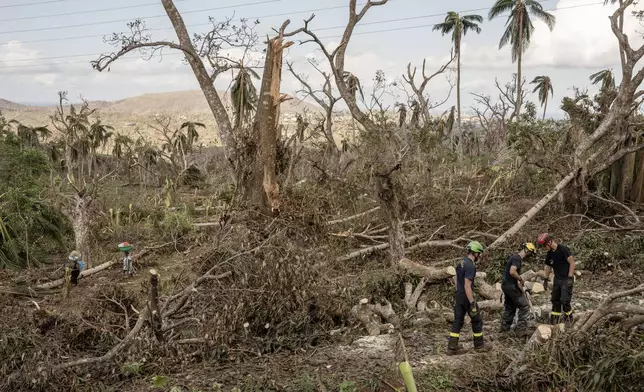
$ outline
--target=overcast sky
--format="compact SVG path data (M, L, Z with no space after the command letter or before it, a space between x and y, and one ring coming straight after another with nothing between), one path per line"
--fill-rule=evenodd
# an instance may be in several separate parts
M54 103L57 90L68 90L70 97L82 96L91 100L115 100L147 93L195 89L199 88L190 69L181 62L181 55L166 56L161 60L144 61L134 53L113 65L109 73L93 71L89 63L97 54L111 51L111 47L102 42L102 35L126 30L126 21L141 17L152 30L154 40L172 40L176 38L160 2L153 0L0 0L0 98L26 103ZM348 51L346 68L361 78L367 90L376 70L382 69L390 80L399 79L409 62L420 65L425 57L432 72L447 58L451 45L450 39L432 31L432 24L441 22L446 12L451 10L468 14L479 14L485 17L481 35L467 34L463 44L462 101L464 112L474 103L470 93L493 94L495 77L503 84L510 80L517 67L511 62L509 48L498 49L498 41L504 29L505 17L490 22L486 17L493 0L452 0L448 2L429 0L391 0L388 4L371 10L357 29ZM616 41L611 32L608 17L616 7L603 6L603 0L549 0L541 3L557 17L557 25L552 33L540 22L535 22L536 32L525 57L524 74L529 83L537 75L548 75L552 79L555 93L547 115L562 116L558 105L562 97L571 93L571 86L589 87L588 75L604 68L614 68L619 73L619 60ZM289 17L293 27L300 27L302 19L316 9L316 17L311 25L328 45L336 45L347 19L347 0L176 0L191 33L205 31L209 15L219 20L228 16L260 18L259 32L265 34ZM301 72L311 73L311 83L320 82L306 62L307 57L320 57L314 44L289 47L286 56ZM428 89L434 100L443 100L449 90L446 76L435 78ZM297 83L285 70L282 91L291 93L297 88ZM626 27L634 39L641 26L629 16ZM224 89L229 85L230 76L222 78L216 87ZM454 93L443 109L455 103ZM529 100L537 100L531 94Z

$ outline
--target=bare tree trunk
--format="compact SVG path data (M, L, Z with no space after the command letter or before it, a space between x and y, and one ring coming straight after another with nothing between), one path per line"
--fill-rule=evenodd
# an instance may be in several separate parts
M182 17L176 8L172 0L161 0L165 10L173 26L178 38L180 44L183 49L191 53L184 56L190 65L204 95L215 119L219 130L219 136L220 140L227 152L229 157L233 155L232 126L227 112L213 84L212 79L208 73L203 63L194 50L191 39Z
M90 224L91 218L89 209L92 201L91 195L76 193L75 198L75 205L72 214L73 219L72 223L75 239L76 250L80 253L83 260L87 263L87 267L91 269L92 261L90 247Z
M519 34L518 38L519 40L519 48L517 60L518 68L516 84L517 96L515 112L515 118L517 122L520 122L520 114L522 103L522 58L524 46L523 43L523 32L524 14L526 11L525 6L519 16L518 24Z
M542 121L546 120L545 119L547 106L548 100L548 96L546 93L546 98L544 104L544 108L543 112Z
M640 151L636 153L636 167L635 180L632 191L631 198L632 201L639 204L644 203L644 152Z
M389 225L389 237L390 253L392 257L392 264L396 263L405 257L405 237L403 227L403 213L405 203L401 198L400 186L396 180L391 178L394 172L400 169L399 164L385 173L376 174L378 198L380 202L382 211L386 214Z
M620 201L631 200L631 195L633 188L635 165L635 153L630 153L623 158L622 162L620 192L619 190Z
M461 159L464 154L464 141L461 123L461 35L460 31L457 37L456 47L457 53L456 52L457 60L457 132L459 136L459 142L460 146L459 151ZM452 144L454 143L454 139L452 136Z

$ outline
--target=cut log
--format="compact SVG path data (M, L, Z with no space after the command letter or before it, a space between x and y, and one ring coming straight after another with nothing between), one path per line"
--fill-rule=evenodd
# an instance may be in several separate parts
M521 277L525 282L534 281L537 277L538 276L536 272L532 270L530 270L525 272L520 275Z
M476 285L478 288L478 292L480 296L488 300L499 300L501 296L501 291L497 290L492 286L488 284L482 280L476 280Z
M530 291L531 293L536 294L545 292L545 289L543 284L538 282L529 282L532 283L532 287Z
M504 304L500 301L496 300L484 300L486 301L482 301L478 302L479 309L482 310L490 310L490 311L503 309L504 308Z
M398 263L399 266L411 274L423 277L427 283L439 282L450 278L456 275L456 269L452 266L441 268L436 268L430 267L414 262L407 258L403 258Z

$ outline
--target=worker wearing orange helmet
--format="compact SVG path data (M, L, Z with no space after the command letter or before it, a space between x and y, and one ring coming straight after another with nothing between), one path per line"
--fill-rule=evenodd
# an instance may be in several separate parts
M573 318L573 312L571 304L575 270L576 264L569 248L563 244L559 244L552 239L548 233L543 233L537 238L537 243L547 249L547 254L545 260L545 280L544 285L547 289L549 276L552 270L554 273L554 278L551 296L552 309L550 319L550 323L554 325L562 321L565 323L571 322Z

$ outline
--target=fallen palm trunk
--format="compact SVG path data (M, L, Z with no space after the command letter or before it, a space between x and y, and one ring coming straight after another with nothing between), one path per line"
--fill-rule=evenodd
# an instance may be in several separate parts
M491 311L503 309L505 307L504 306L503 302L502 302L497 299L498 300L486 300L477 302L478 306L480 310L487 310Z

